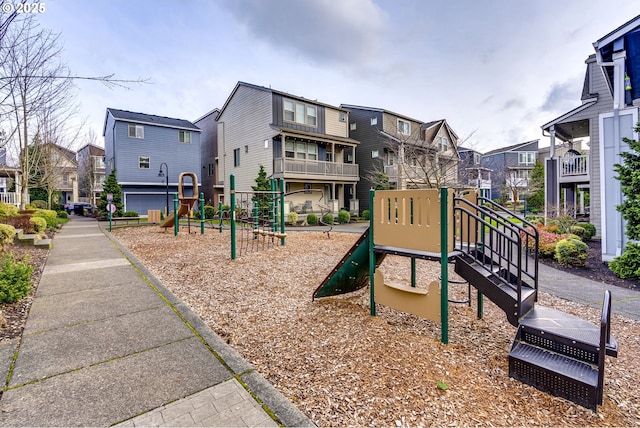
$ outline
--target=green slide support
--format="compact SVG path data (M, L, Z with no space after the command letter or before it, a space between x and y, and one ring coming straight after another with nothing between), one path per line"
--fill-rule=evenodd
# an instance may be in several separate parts
M367 228L360 238L356 242L345 255L342 259L314 292L312 299L349 293L361 289L369 284L369 228ZM384 258L385 254L378 254L376 263L380 264Z

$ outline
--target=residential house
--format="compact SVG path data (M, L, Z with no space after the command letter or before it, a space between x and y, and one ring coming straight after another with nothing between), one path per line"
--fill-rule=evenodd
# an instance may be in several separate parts
M597 234L601 236L603 260L608 261L621 253L627 240L624 222L616 208L623 200L619 182L615 177L614 164L623 162L619 154L630 149L622 138L638 139L634 127L638 122L638 109L640 103L640 26L640 14L593 43L595 54L587 57L585 78L581 99L581 105L542 126L543 134L550 137L550 155L545 160L545 195L548 207L563 204L563 198L575 203L575 193L563 191L566 187L564 172L568 161L580 166L583 158L586 165L583 184L588 183L590 190L590 221L596 228ZM574 143L579 140L588 141L590 149L589 157L561 158L555 152L559 142ZM574 177L569 184L577 182Z
M488 199L492 199L491 190L492 183L491 174L492 170L488 168L481 166L481 162L483 154L476 150L470 148L458 146L458 151L460 155L460 165L458 169L458 181L461 187L475 189L479 191L479 195Z
M4 164L0 164L0 201L6 204L16 205L16 207L20 207L21 197L22 199L21 188L21 169Z
M481 161L481 166L493 170L493 175L491 191L491 195L494 200L502 199L507 201L520 200L520 196L528 192L529 182L530 175L537 158L538 146L539 140L533 140L522 143L496 149L488 152L483 155Z
M204 194L206 205L217 206L224 193L223 177L219 175L220 167L219 169L217 126L216 120L221 110L216 108L197 119L194 124L202 130L200 139L201 143L200 148L201 153L202 169L201 182L202 180L201 190Z
M196 174L200 186L201 169L200 154L200 129L192 123L186 120L107 108L103 133L105 145L105 174L109 175L115 168L117 180L122 187L124 211L137 211L142 216L147 215L147 210L173 209L173 196L177 191L179 173L192 172Z
M457 171L459 159L457 148L458 137L444 119L426 123L385 109L343 104L340 106L349 112L349 135L360 142L356 150L361 179L356 196L359 200L361 209L369 209L369 189L389 186L393 189L424 188L433 188L457 184Z
M554 187L554 192L560 192L554 196L560 202L552 206L547 206L547 214L551 214L550 210L557 210L577 218L588 219L590 210L589 203L590 190L589 147L580 140L566 142L556 142L555 149L555 156L558 161L557 178L558 185ZM544 163L545 159L550 158L551 146L539 147L538 158Z
M78 167L76 159L76 152L65 147L52 143L46 143L42 144L33 144L29 146L29 162L34 171L30 179L32 188L41 188L51 195L53 191L58 191L60 196L59 200L51 200L52 204L64 205L65 203L78 201L78 186L77 175Z
M77 154L78 170L78 176L79 200L83 202L88 202L94 205L98 203L103 188L103 184L105 177L105 152L104 148L91 144L87 144L78 150Z
M262 164L268 176L284 180L286 193L284 209L302 213L328 211L336 213L343 207L352 212L358 212L358 201L355 197L356 185L360 178L355 153L359 141L349 138L348 121L348 110L272 89L239 81L217 115L217 154L212 153L203 165L217 162L218 185L224 185L224 194L221 200L227 203L229 194L229 175L235 175L235 189L244 191L251 190Z

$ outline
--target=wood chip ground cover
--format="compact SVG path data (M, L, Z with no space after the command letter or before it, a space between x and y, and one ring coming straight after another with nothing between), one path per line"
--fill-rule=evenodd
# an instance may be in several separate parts
M477 319L474 292L471 306L450 304L449 345L440 343L440 324L378 306L378 316L370 317L368 287L351 295L311 301L311 294L359 236L354 234L289 231L285 246L240 255L234 262L230 258L230 233L207 230L205 235L181 233L176 237L155 227L114 229L113 234L162 282L301 410L319 426L424 426L433 425L500 426L527 425L556 426L640 426L639 361L640 322L617 316L613 317L612 333L620 343L620 357L607 359L603 403L597 414L563 399L548 395L508 377L508 352L515 333L502 311L485 298L484 318ZM600 311L542 293L539 303L598 322ZM382 265L386 278L408 282L409 260L401 257L388 257ZM439 276L439 263L419 261L417 265L418 281L425 284ZM466 286L451 284L450 298L466 298Z

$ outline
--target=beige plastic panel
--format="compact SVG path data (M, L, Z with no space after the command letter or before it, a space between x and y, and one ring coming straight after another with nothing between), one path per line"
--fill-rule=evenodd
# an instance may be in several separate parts
M440 253L440 189L421 189L419 190L392 190L376 191L374 198L374 206L372 210L374 221L374 245L398 247L406 249L436 253ZM448 218L453 220L453 200L454 190L448 189ZM449 239L448 253L453 251L453 241ZM453 227L450 223L449 228Z
M374 279L374 300L375 302L402 312L409 313L436 322L441 322L441 300L440 287L438 281L432 281L429 285L428 290L424 289L414 288L407 285L392 283L385 284L382 272L376 269Z
M199 196L198 187L198 179L196 174L192 172L183 172L179 174L178 185L178 198L181 200L197 200ZM193 189L193 196L189 197L185 197L183 192L184 182L184 177L191 177ZM193 203L190 204L193 205Z
M477 235L476 237L477 230L475 221L466 221L470 218L465 214L461 219L458 215L456 218L456 231L460 233L459 235L464 242L467 242L467 237L470 237L471 244L477 242ZM478 190L467 190L462 193L461 197L466 200L475 205L478 203ZM478 212L467 205L460 205L478 216ZM467 229L469 230L469 234L467 234Z

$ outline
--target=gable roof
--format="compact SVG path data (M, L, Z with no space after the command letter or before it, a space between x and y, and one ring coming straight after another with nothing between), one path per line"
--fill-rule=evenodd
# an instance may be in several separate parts
M346 104L341 104L340 107L346 110L353 109L370 111L383 113L384 114L389 114L400 118L405 119L422 124L425 123L421 120L415 119L405 115L399 114L395 112L386 109L354 105Z
M247 87L266 92L273 94L277 94L285 97L290 98L317 105L331 108L341 110L347 112L347 110L341 107L332 105L314 100L291 94L286 92L273 89L245 82L238 81L236 85L228 97L218 114L218 118L221 116L235 94L240 87ZM199 120L203 118L197 119Z
M165 127L188 130L196 132L201 132L201 129L189 121L183 119L179 119L142 113L128 111L111 108L107 108L103 133L103 137L106 133L106 125L108 116L110 113L116 121L121 121Z
M505 152L517 151L515 150L534 143L538 143L540 141L537 139L529 141L522 143L520 143L509 146L504 147L487 152L483 155L486 156Z

